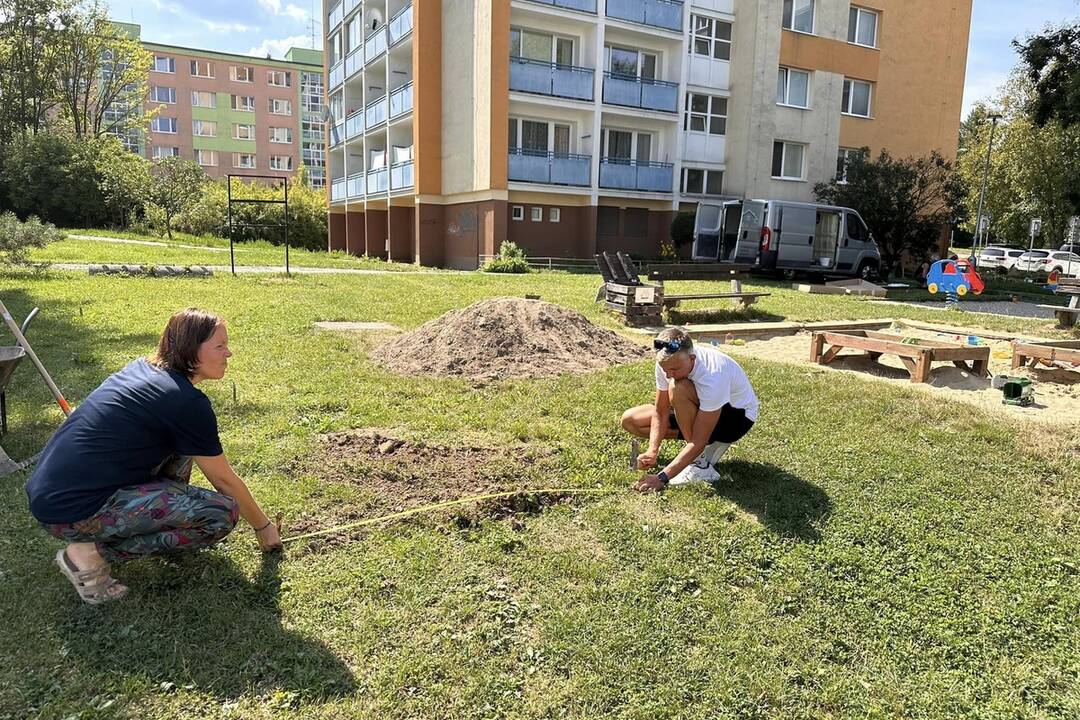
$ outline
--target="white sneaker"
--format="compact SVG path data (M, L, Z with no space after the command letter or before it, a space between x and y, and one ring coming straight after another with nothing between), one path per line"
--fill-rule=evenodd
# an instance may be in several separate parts
M720 477L719 473L714 469L704 453L669 481L669 486L678 486L698 482L713 483L719 481Z

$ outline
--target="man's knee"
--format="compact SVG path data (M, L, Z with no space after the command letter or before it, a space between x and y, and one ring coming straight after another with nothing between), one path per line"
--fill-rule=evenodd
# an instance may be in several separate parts
M675 381L671 396L673 402L688 403L697 406L699 403L697 392L693 383L689 379L683 380Z
M623 413L621 420L621 426L625 431L633 433L637 430L636 413L636 408L630 408Z

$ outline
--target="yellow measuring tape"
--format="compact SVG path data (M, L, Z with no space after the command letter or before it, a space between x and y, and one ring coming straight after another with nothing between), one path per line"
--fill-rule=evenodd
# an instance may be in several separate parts
M623 490L625 488L548 488L544 489L527 489L473 496L423 506L400 512L294 536L282 539L283 544L311 538L335 534L363 527L392 521L441 509L494 499L507 498L522 495L547 495L551 494L574 495L592 494L596 495L609 494Z

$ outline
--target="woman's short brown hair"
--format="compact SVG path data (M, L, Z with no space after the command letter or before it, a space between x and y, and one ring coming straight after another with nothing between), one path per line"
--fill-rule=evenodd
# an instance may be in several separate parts
M196 371L199 346L210 339L218 325L223 324L223 320L215 314L195 308L189 308L177 312L170 318L162 334L156 352L147 360L153 365L192 377Z

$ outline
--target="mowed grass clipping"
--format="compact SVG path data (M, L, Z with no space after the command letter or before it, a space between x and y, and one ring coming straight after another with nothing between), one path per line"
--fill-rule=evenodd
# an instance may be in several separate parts
M554 274L507 277L467 274L151 279L91 278L82 273L0 276L0 295L16 317L43 308L27 336L73 404L126 362L151 350L169 313L195 304L226 316L234 355L226 379L203 386L216 407L227 454L268 510L327 527L370 501L349 484L323 482L307 459L326 432L382 427L421 442L552 449L551 486L612 488L610 496L572 499L534 514L463 521L447 513L355 534L343 545L294 544L280 557L263 558L243 525L225 545L178 563L142 560L118 570L134 591L122 604L84 607L50 561L59 545L28 517L22 476L0 479L0 718L1072 718L1080 716L1080 492L1080 439L1075 429L1022 426L941 398L829 371L747 360L744 364L763 403L759 424L724 458L720 489L681 489L648 498L627 493L629 441L616 427L622 409L652 397L652 367L647 361L586 376L469 385L465 381L393 376L366 359L370 346L394 342L392 333L341 335L312 330L317 320L383 321L407 329L482 298L530 293L579 310L607 328L619 325L592 303L597 278ZM16 459L38 451L62 417L29 363L22 364L8 392L11 431L2 445ZM799 320L893 316L972 323L972 316L801 295L774 284L759 313ZM993 325L1034 334L1053 333L1048 322L998 319Z

